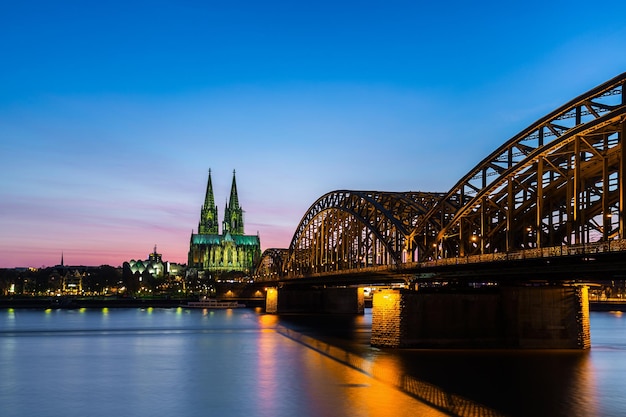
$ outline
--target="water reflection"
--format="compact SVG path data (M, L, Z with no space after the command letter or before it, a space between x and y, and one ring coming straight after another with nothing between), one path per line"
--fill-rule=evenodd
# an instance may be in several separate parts
M261 415L274 415L276 406L275 402L279 397L279 392L280 388L277 383L276 373L281 365L278 360L274 355L276 351L276 338L267 332L261 332L257 344L258 348L257 353L257 367L256 371L257 377L257 388L254 392L258 397L258 403Z
M106 417L131 413L135 416L163 415L260 417L377 416L497 416L621 416L626 406L623 388L626 383L626 317L615 314L592 315L592 350L587 352L557 351L464 351L375 349L369 346L370 316L346 317L283 317L252 310L212 311L169 309L123 309L99 310L0 311L0 414L4 417L35 415L53 415Z
M290 317L280 318L289 336L340 362L364 372L376 380L397 388L453 415L489 416L494 415L546 417L564 416L622 416L626 405L623 388L626 383L626 319L619 315L603 313L592 313L592 350L585 351L474 350L377 349L369 346L369 336L356 320L342 330L344 323L328 318L306 318Z
M380 355L373 360L367 359L358 354L350 352L334 345L287 328L279 328L280 333L356 371L366 378L365 383L346 385L353 387L370 387L370 389L359 391L365 395L357 397L361 405L367 405L368 410L381 408L390 415L403 415L407 411L406 404L407 398L399 395L397 390L419 401L414 401L409 410L415 413L416 407L421 409L420 415L489 416L500 416L501 414L483 405L457 395L448 393L436 386L407 375L396 357ZM395 391L394 400L389 402L389 396L391 391ZM346 398L355 398L354 393L350 393ZM347 371L345 367L341 371L344 375Z
M465 400L484 405L485 409L476 415L493 415L488 409L497 410L505 415L520 416L598 416L593 399L595 390L588 352L556 351L531 352L527 351L444 351L414 350L410 351L382 352L375 365L382 365L391 378L397 372L415 381L422 391L419 395L434 399L429 401L443 407L449 407L453 415L462 415L456 409L469 407Z

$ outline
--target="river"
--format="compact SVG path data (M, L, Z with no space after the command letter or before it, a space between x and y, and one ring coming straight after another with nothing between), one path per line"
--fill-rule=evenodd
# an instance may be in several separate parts
M621 416L626 415L626 313L591 312L592 348L588 351L553 351L378 349L369 346L371 310L358 317L273 316L254 309L216 310L107 308L66 310L0 309L0 417L194 416L240 417L425 416Z

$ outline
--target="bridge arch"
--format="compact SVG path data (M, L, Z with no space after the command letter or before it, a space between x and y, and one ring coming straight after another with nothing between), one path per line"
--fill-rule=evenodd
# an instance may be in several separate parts
M312 204L301 220L292 239L289 249L283 254L282 271L273 270L272 272L283 276L321 273L397 264L407 260L414 260L411 233L420 216L427 212L441 197L442 193L361 191L339 190L325 194Z
M626 238L626 149L622 146L626 133L626 72L577 97L537 121L504 143L463 176L447 193L358 191L340 190L324 194L309 208L298 225L288 249L266 251L256 277L299 277L445 258L582 244Z
M574 99L536 122L506 142L466 174L417 224L414 233L423 242L422 253L428 257L449 257L542 247L548 245L574 244L623 236L624 222L620 201L624 201L624 185L622 180L625 160L622 145L624 134L626 72Z
M317 200L303 217L297 228L289 248L288 272L298 275L356 269L382 265L398 264L402 262L404 257L412 257L412 249L407 244L412 225L442 196L436 193L411 193L339 190L328 193Z
M288 251L287 249L275 248L270 248L265 250L262 254L254 274L257 278L262 277L266 280L272 280L282 276L284 271L284 262L287 257Z

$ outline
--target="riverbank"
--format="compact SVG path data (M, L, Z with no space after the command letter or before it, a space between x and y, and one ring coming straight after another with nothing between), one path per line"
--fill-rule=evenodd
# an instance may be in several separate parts
M0 309L7 308L29 308L36 309L59 308L64 309L85 308L174 308L182 305L186 305L190 301L197 301L198 297L188 298L171 298L165 297L159 298L155 297L151 298L125 297L74 297L68 296L66 297L0 297ZM264 299L227 299L230 301L237 301L244 304L248 307L260 307L264 306Z
M617 311L626 312L626 301L618 300L610 300L606 301L590 301L589 306L590 311Z
M33 308L37 309L58 308L146 308L150 307L157 308L172 308L187 304L188 301L197 301L197 297L181 298L154 297L150 298L128 297L75 297L68 296L64 297L0 297L0 309L7 308ZM626 312L626 301L612 300L607 301L590 301L589 306L590 311L619 311ZM261 298L228 298L224 300L237 301L249 307L265 307L265 299ZM371 299L367 299L365 308L372 308Z

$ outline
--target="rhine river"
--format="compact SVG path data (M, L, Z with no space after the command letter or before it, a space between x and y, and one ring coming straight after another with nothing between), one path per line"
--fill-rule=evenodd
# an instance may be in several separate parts
M592 347L590 351L410 350L377 349L369 346L371 310L359 317L278 317L250 309L225 310L149 309L87 309L65 310L0 309L0 417L70 417L175 416L258 417L489 416L626 416L626 314L591 312Z

